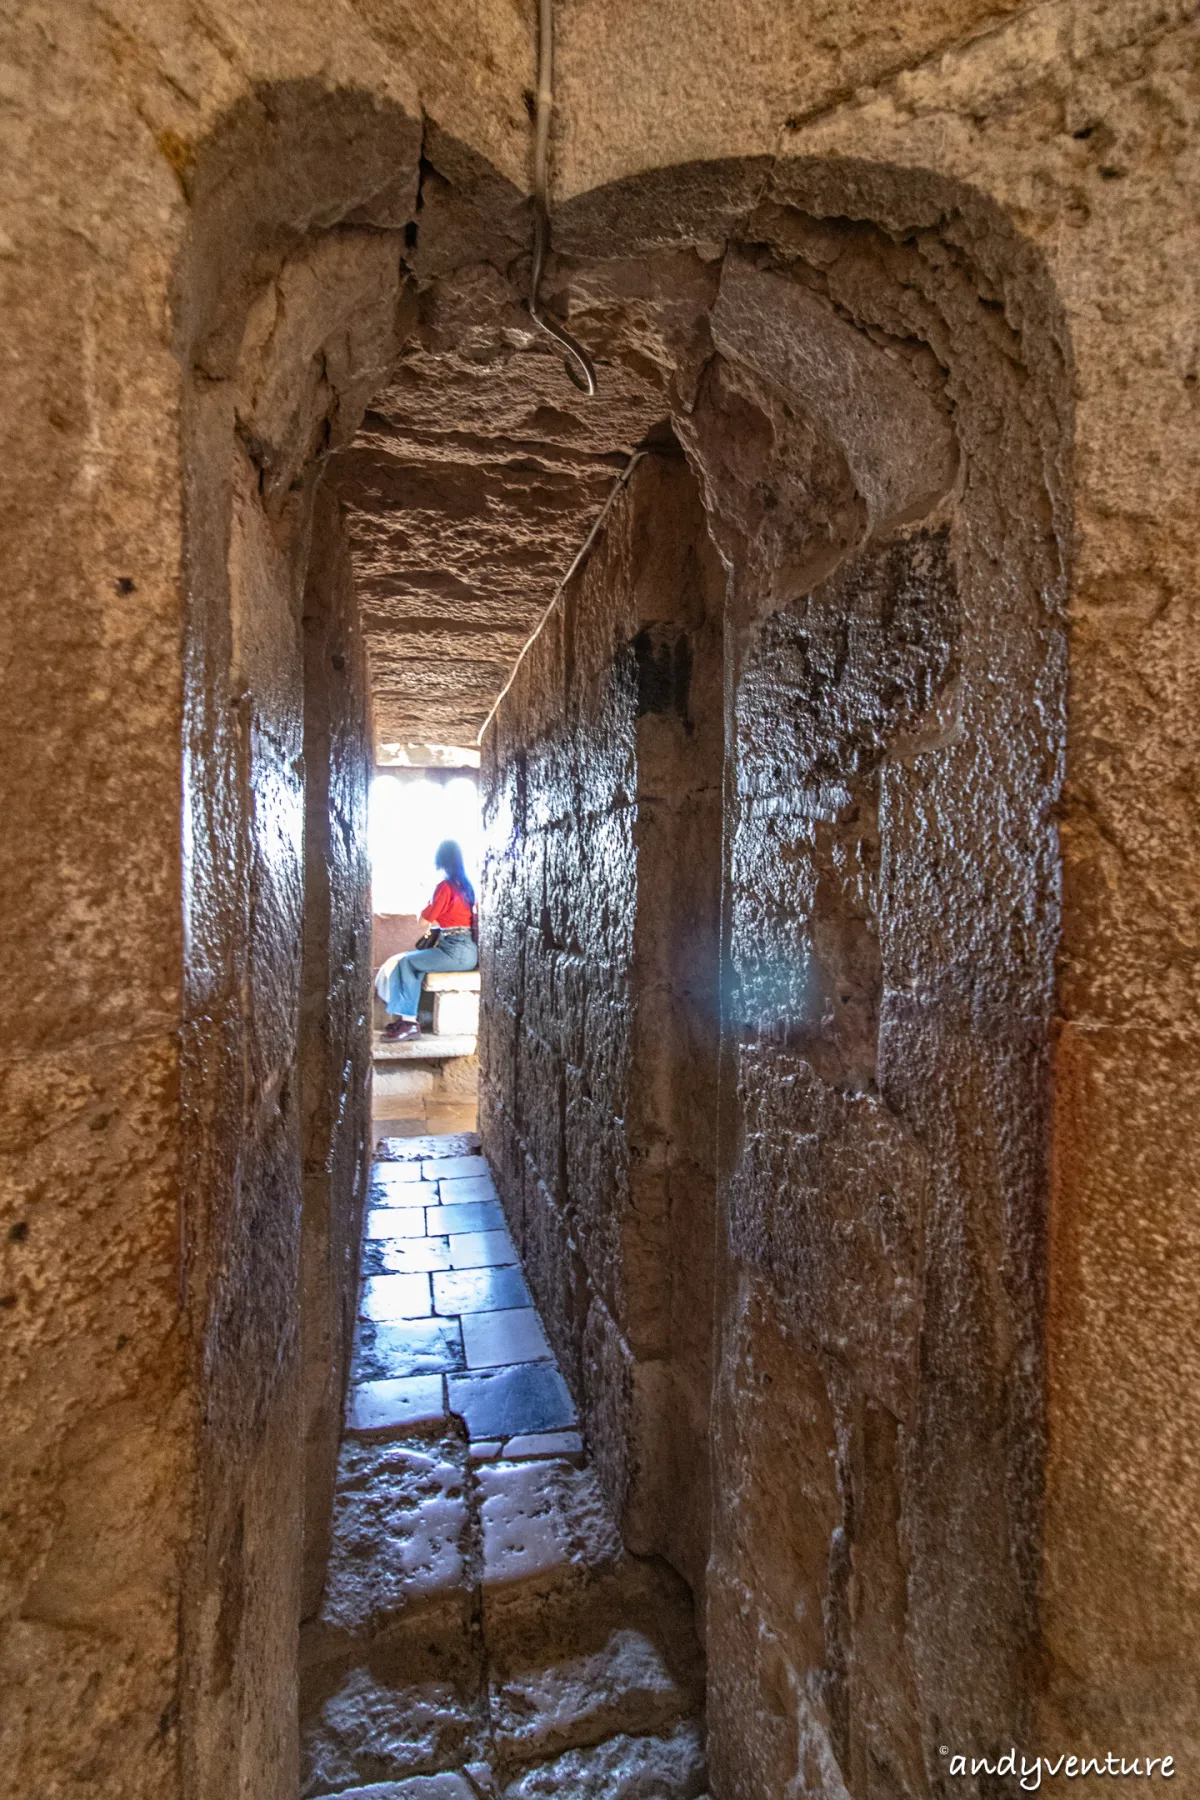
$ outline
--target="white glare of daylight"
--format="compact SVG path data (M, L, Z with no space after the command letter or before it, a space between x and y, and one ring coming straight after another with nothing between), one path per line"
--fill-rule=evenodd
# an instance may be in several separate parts
M372 778L369 801L368 837L372 876L372 902L375 913L418 914L428 903L439 878L432 861L438 845L446 838L456 839L462 848L467 875L477 886L480 849L480 812L477 785L467 777L457 777L445 784L429 780L405 781L383 773Z

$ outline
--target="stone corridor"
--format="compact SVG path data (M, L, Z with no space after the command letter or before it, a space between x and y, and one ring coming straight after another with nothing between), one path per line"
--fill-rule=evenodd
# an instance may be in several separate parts
M0 1800L1017 1800L998 1754L1175 1759L1177 1792L1200 1795L1200 337L1200 10L1193 0L334 0L21 0L0 8L0 418L6 575L0 641ZM479 966L427 1000L432 1034L379 1042L371 977L418 940L440 840L469 827ZM425 797L388 817L370 803L385 772ZM1073 1800L1109 1800L1111 1780L1066 1779Z
M329 1570L321 1609L302 1637L302 1795L367 1800L696 1800L705 1787L702 1721L703 1670L687 1588L664 1564L626 1553L585 1456L569 1391L553 1360L475 1135L383 1140L372 1173L360 1303L345 1432L339 1458Z

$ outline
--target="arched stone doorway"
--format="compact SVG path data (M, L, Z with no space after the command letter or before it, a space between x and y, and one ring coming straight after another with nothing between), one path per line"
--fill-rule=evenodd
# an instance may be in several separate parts
M870 1765L914 1793L934 1778L939 1733L994 1737L1034 1706L1040 1513L1048 1050L1058 898L1052 813L1062 758L1069 403L1066 335L1039 259L985 199L936 177L820 159L665 169L573 201L559 217L556 291L621 389L608 455L631 448L631 420L669 418L687 462L637 476L609 535L647 550L651 580L692 584L690 630L703 640L709 796L692 843L713 949L708 1020L700 981L637 1039L654 983L637 936L694 895L662 874L680 846L630 842L601 953L544 929L527 854L537 813L553 824L553 754L583 737L626 758L609 802L582 809L572 845L585 862L617 818L650 817L663 772L639 719L638 640L681 620L638 601L617 551L602 550L563 601L575 630L574 667L525 664L485 740L497 828L486 977L488 1147L613 1502L635 1549L664 1554L686 1573L708 1618L715 1791L748 1795L835 1775L856 1791ZM398 369L433 307L438 353L495 364L494 394L533 369L555 395L549 441L571 435L557 367L519 334L520 195L457 144L384 107L295 87L229 120L196 162L194 243L179 284L191 493L188 713L190 1051L184 1101L195 1124L188 1234L209 1436L200 1456L206 1547L192 1574L189 1739L200 1779L271 1764L287 1789L288 1619L297 1615L302 1416L309 1416L309 1540L319 1565L321 1495L328 1492L360 1158L353 1134L297 1215L297 915L304 778L302 615L319 619L354 561L356 500L333 455ZM706 525L690 571L652 566L660 507ZM597 954L610 976L610 1070L587 1068L588 988ZM572 963L553 1040L530 996ZM352 1094L364 1053L349 1008L337 1068ZM640 1085L667 1064L678 1078L642 1106ZM682 1127L698 1096L716 1136ZM507 983L501 940L515 944L520 980Z

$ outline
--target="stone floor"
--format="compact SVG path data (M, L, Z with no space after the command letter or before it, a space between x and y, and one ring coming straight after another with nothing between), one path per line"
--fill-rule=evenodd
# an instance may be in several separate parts
M329 1575L321 1612L304 1630L302 1649L303 1795L363 1800L700 1800L705 1788L702 1717L703 1675L687 1589L669 1569L625 1552L586 1460L573 1405L531 1300L476 1136L387 1138L373 1173L354 1366L339 1471Z

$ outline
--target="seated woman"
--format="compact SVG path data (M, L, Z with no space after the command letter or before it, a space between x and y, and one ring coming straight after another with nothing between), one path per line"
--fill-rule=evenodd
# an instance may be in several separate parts
M434 971L470 971L477 967L475 892L464 870L461 848L456 841L446 840L436 850L435 865L443 877L420 917L434 929L426 935L435 939L430 947L414 949L383 965L376 980L376 990L391 1018L382 1035L392 1041L419 1037L418 1005L425 974Z

